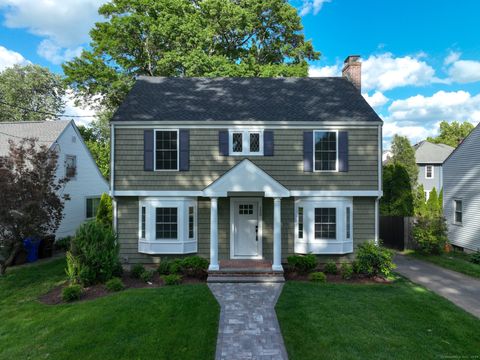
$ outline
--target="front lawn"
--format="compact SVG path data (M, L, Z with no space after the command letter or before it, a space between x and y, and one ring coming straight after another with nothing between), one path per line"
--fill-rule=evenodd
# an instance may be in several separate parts
M9 271L5 277L0 277L0 359L145 359L214 359L219 313L219 306L205 284L173 286L150 289L131 289L93 300L63 305L44 305L36 299L65 279L65 260L61 259L45 264Z
M400 278L390 285L379 285L321 284L301 282L287 282L279 299L276 309L290 360L327 359L430 359L461 357L472 358L480 356L480 320L465 312L446 300L420 286L415 285Z
M465 274L473 277L480 278L480 264L475 264L469 261L469 254L457 251L453 251L449 253L445 253L440 255L424 255L417 252L410 251L405 254L414 257L421 260L427 261L442 267Z

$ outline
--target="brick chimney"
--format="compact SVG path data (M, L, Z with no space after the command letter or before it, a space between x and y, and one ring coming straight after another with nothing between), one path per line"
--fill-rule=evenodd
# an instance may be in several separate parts
M342 72L342 76L349 80L360 92L361 90L361 62L359 61L360 57L359 55L351 55L346 58L344 62L344 66Z

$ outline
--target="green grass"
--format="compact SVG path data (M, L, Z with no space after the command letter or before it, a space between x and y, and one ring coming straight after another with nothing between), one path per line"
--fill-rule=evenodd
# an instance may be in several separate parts
M36 298L64 280L65 260L61 259L45 264L9 271L5 277L0 277L0 359L149 359L214 359L219 313L219 306L206 285L186 285L166 287L154 289L134 289L124 291L90 301L51 306L40 303Z
M410 251L405 254L421 260L427 261L442 267L455 271L468 275L472 277L480 278L480 265L469 262L469 255L462 252L455 251L439 255L424 255L417 252Z
M480 356L480 320L458 308L446 300L427 290L400 278L392 284L387 285L318 284L314 283L286 282L276 309L290 360L327 359L431 359L447 358L451 356L469 358Z

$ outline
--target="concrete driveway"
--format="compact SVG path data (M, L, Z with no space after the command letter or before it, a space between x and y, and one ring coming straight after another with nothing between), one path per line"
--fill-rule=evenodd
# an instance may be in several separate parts
M403 255L396 254L394 261L397 265L396 272L409 279L413 282L421 285L440 295L477 317L480 318L480 280L462 274L454 271L448 270L438 266Z

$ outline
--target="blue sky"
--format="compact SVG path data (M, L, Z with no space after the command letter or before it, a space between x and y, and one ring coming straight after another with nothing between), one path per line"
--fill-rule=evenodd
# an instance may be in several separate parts
M311 64L311 76L335 76L340 74L343 60L349 53L362 55L362 93L385 121L384 131L386 147L394 133L406 135L414 142L436 133L440 120L480 122L480 50L478 22L480 11L480 0L408 0L396 1L374 0L290 0L302 16L306 36L322 54L321 59ZM96 9L107 0L0 0L0 70L15 63L37 63L61 73L61 62L78 54L89 43L88 31L94 22L99 20ZM77 114L92 114L92 110L75 108L70 101L66 112Z

